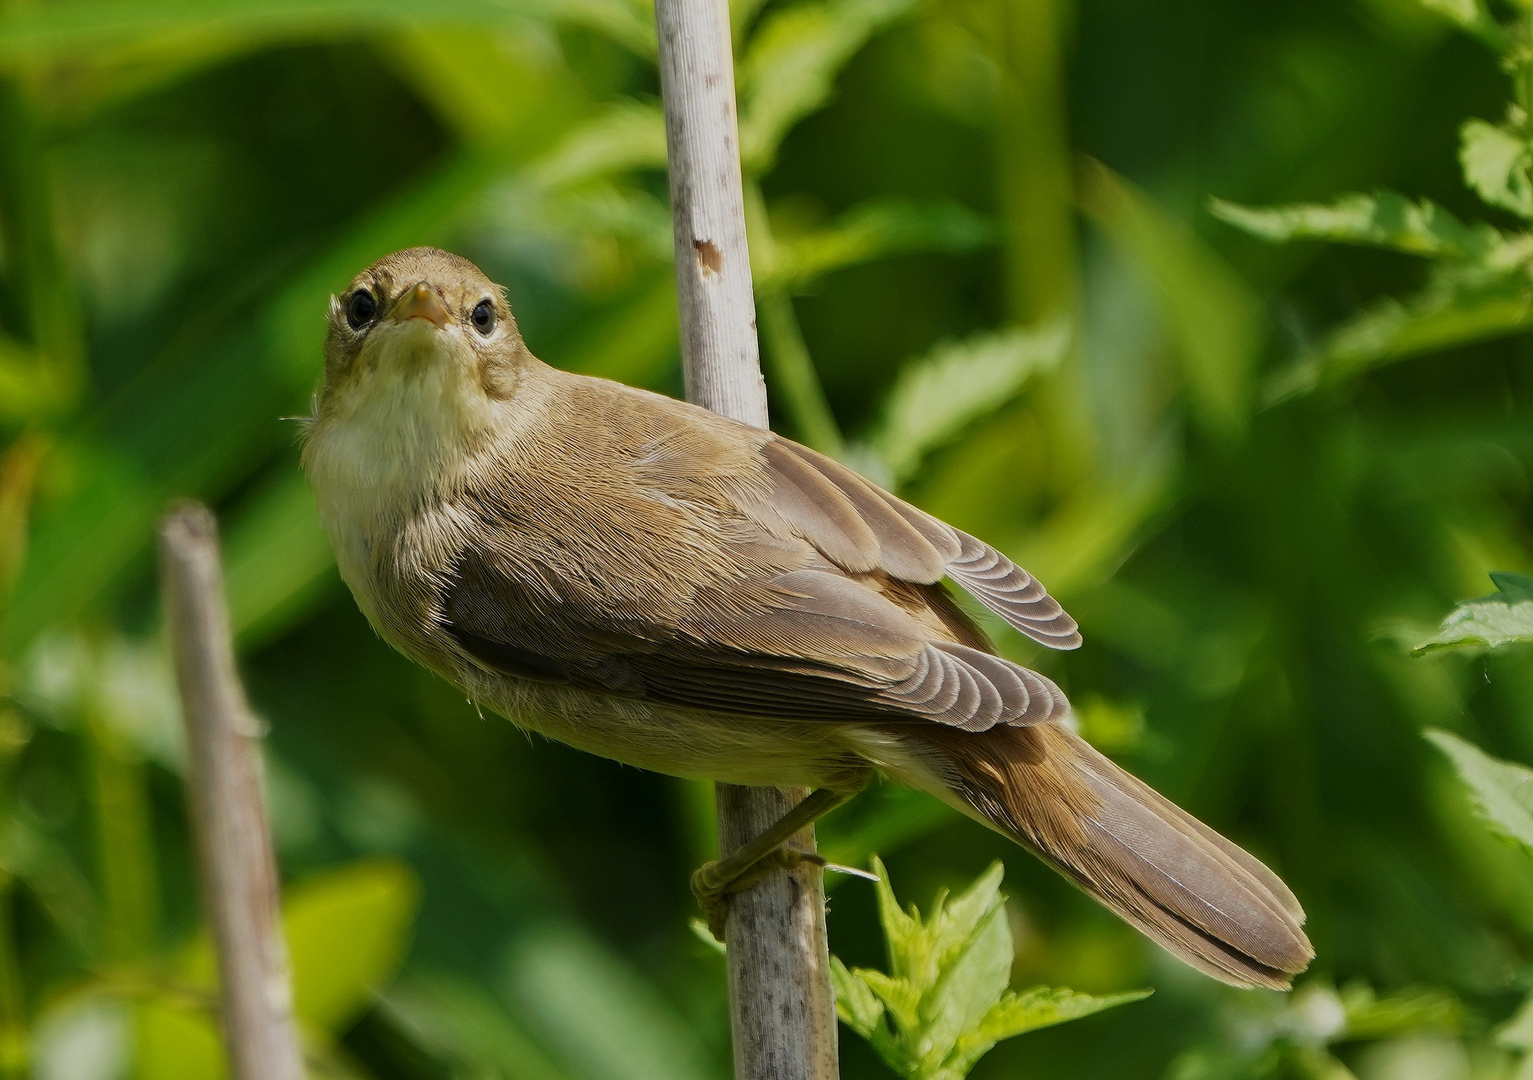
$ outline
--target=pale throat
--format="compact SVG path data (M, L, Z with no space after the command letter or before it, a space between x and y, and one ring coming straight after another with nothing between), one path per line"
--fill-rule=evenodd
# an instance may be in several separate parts
M373 332L345 381L334 387L311 431L304 457L326 524L334 539L386 526L457 479L476 448L496 426L499 409L483 390L478 370L479 358L456 326L440 331L423 320L412 320L401 326L384 326Z

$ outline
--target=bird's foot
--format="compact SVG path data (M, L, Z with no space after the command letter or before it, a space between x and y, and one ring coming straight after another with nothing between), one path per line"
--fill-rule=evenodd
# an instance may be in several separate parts
M711 860L697 869L691 877L691 888L703 910L710 931L717 940L724 942L729 896L750 887L778 868L792 869L804 863L823 868L828 864L822 855L780 845L766 855L745 867L730 866L730 860Z

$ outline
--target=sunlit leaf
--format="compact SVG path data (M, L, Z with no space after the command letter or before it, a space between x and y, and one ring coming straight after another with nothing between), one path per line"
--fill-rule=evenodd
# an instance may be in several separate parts
M1222 257L1145 194L1095 162L1082 170L1081 203L1126 259L1153 284L1164 309L1181 365L1193 414L1204 428L1223 438L1233 438L1243 433L1251 407L1253 374L1265 332L1262 309L1253 293Z
M419 886L412 872L401 863L380 860L352 864L308 879L285 893L283 917L291 966L295 1014L305 1023L326 1032L337 1032L360 1011L391 976L402 959L419 896Z
M201 1002L185 997L155 996L140 1004L135 1011L134 1046L137 1076L147 1080L220 1080L227 1076L226 1056L218 1027L215 999L209 995Z
M770 255L758 270L758 289L794 291L835 270L897 254L922 251L968 252L992 243L996 234L990 222L955 202L879 199L863 202L823 229L774 236Z
M575 926L561 924L540 926L515 945L507 968L510 994L536 1026L536 1034L572 1072L605 1080L707 1080L712 1076L704 1051L684 1020L668 1005L655 987L647 985L634 971Z
M950 1067L953 1076L965 1076L973 1064L999 1041L1036 1030L1088 1016L1108 1009L1142 1000L1151 995L1149 990L1101 996L1080 993L1070 990L1039 987L1017 994L1009 994L990 1011L976 1030L958 1041Z
M632 169L664 169L666 162L666 139L663 113L657 105L624 101L575 127L548 153L527 170L524 182L549 190Z
M407 0L67 0L42 9L24 6L9 9L0 21L0 58L18 56L37 57L123 47L162 37L241 38L248 47L262 41L298 36L325 37L374 33L392 26L496 25L515 18L564 18L601 29L638 51L653 52L653 24L645 24L640 7L617 0L442 0L427 11Z
M224 537L225 582L232 630L240 646L248 649L275 636L307 612L334 580L334 556L318 520L312 494L297 468L283 474L258 494L231 520Z
M1012 328L979 334L964 341L945 343L903 367L867 440L898 481L910 477L927 454L956 436L979 418L1014 398L1031 379L1058 366L1070 345L1070 329L1065 323L1032 329Z
M1209 210L1219 219L1271 243L1313 239L1380 247L1416 255L1473 259L1482 258L1506 240L1496 229L1484 224L1466 225L1428 199L1414 202L1394 193L1383 191L1370 195L1348 194L1328 204L1297 204L1256 209L1214 198Z
M802 118L822 107L830 99L836 74L874 32L913 9L917 0L826 0L822 2L804 2L770 13L753 36L736 72L740 98L740 139L742 162L747 172L762 173L772 165L782 138Z
M1510 211L1524 218L1533 218L1533 181L1528 174L1533 157L1526 139L1504 128L1478 120L1470 120L1461 127L1460 161L1466 182L1487 203Z
M890 973L847 968L833 957L831 973L841 1019L869 1042L895 1073L910 1080L962 1080L978 1059L1002 1039L1144 998L1148 991L1098 997L1039 987L1019 995L1007 990L1013 954L1011 935L999 886L1003 871L999 861L956 898L938 894L929 917L899 907L882 862L873 858L880 917L889 951Z
M504 1077L508 1080L566 1080L571 1074L552 1061L512 1017L506 1008L485 991L464 980L443 975L413 975L380 997L380 1009L419 1046L437 1060L466 1070L464 1075Z
M1435 730L1426 733L1426 737L1449 757L1468 788L1479 815L1495 832L1533 852L1533 770L1521 765L1492 758L1471 744L1445 731Z
M1417 654L1438 648L1461 646L1492 648L1507 644L1533 641L1533 577L1505 572L1492 572L1491 577L1497 588L1496 593L1461 604L1449 614L1436 635L1416 647Z
M1428 1031L1456 1033L1462 1028L1464 1017L1463 1007L1451 993L1442 990L1420 989L1408 990L1381 998L1367 985L1359 982L1347 985L1339 995L1345 1015L1345 1037L1349 1039L1374 1039Z

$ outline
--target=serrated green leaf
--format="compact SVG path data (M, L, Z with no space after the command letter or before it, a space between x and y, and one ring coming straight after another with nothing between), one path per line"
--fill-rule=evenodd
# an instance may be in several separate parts
M1533 218L1533 179L1529 179L1533 155L1526 139L1507 129L1478 120L1470 120L1461 127L1460 162L1466 184L1487 203L1510 211L1524 218Z
M1067 353L1071 339L1070 327L1063 321L1035 329L1012 328L982 333L960 342L944 343L903 367L867 441L899 482L912 476L925 456L967 428L972 422L1015 397L1032 378L1057 367Z
M921 1024L920 1010L921 998L920 989L909 980L892 977L881 972L858 968L853 973L883 1005L890 1020L898 1031L906 1033L918 1030Z
M1445 731L1430 730L1425 737L1447 755L1468 787L1478 813L1495 832L1533 852L1533 771L1521 765L1492 758L1471 744Z
M832 955L831 960L831 980L840 1019L864 1038L870 1037L876 1026L884 1020L885 1006L864 981L850 971L838 957Z
M976 1062L998 1042L1014 1036L1088 1016L1111 1008L1145 999L1153 992L1144 990L1104 996L1095 996L1064 989L1037 987L1019 994L1009 994L993 1008L980 1025L959 1041L946 1065L951 1076L965 1076Z
M990 222L954 201L891 199L871 199L848 211L827 228L775 236L770 246L761 246L770 253L756 269L758 289L790 291L801 289L833 271L896 254L921 251L968 252L992 244L996 233ZM753 263L759 257L753 249Z
M738 69L737 82L741 104L739 128L742 163L747 173L760 175L772 166L782 138L799 120L822 107L830 100L836 75L874 32L910 11L917 0L829 0L823 3L801 3L768 16L753 36Z
M1263 402L1269 405L1332 384L1378 366L1417 355L1512 334L1533 327L1533 290L1523 266L1442 264L1425 290L1403 302L1388 298L1335 330L1320 350L1277 373L1263 389ZM1508 243L1496 258L1514 258L1529 248L1526 237Z
M949 1063L961 1039L968 1033L978 1030L1005 994L1009 980L1013 948L1003 902L995 895L995 900L978 924L970 927L964 941L944 958L939 978L924 998L921 1006L923 1059L930 1070Z
M1491 576L1498 589L1497 593L1460 604L1444 621L1437 634L1414 649L1419 654L1433 649L1464 646L1494 648L1511 643L1533 641L1533 576L1494 571Z
M1377 247L1435 258L1482 259L1505 241L1503 234L1486 224L1466 225L1428 199L1416 203L1398 194L1380 191L1371 195L1347 194L1328 204L1294 204L1272 207L1248 207L1218 199L1210 200L1210 212L1220 219L1259 238L1273 242L1315 239Z
M944 891L938 896L927 924L930 931L931 949L936 964L945 967L970 948L975 936L995 912L1002 910L1004 903L999 887L1004 875L1004 866L997 860L967 889L956 897L949 899ZM1009 934L1004 941L1009 951Z
M884 866L874 857L881 917L887 930L892 975L864 969L849 970L832 956L832 980L837 994L839 1015L852 1029L867 1038L891 1069L909 1080L961 1080L977 1060L1002 1038L1080 1017L1147 996L1148 991L1100 997L1038 987L1019 996L1006 990L1014 951L1000 887L1003 869L998 861L960 895L949 900L945 891L938 895L926 920L913 906L907 913L898 906Z
M1153 993L1150 989L1103 996L1096 996L1065 989L1035 987L1020 994L1010 995L996 1005L979 1029L980 1036L997 1041L1030 1031L1080 1018L1111 1008L1145 999Z

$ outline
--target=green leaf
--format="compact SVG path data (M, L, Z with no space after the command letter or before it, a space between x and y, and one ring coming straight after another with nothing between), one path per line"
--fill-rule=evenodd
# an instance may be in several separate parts
M894 199L868 199L840 217L828 228L796 233L786 231L761 248L771 253L763 258L753 251L753 263L761 258L757 286L761 291L792 291L804 288L830 272L892 255L920 251L970 252L993 242L996 232L988 221L958 203L949 201Z
M709 1080L708 1057L690 1026L667 1004L662 993L575 924L560 922L536 927L517 942L510 960L508 974L511 993L524 1014L533 1021L542 1040L571 1072L598 1080Z
M1006 990L1014 951L1000 887L1003 869L998 861L957 898L940 892L927 919L917 909L901 910L890 884L886 867L874 857L879 911L889 950L890 974L862 969L849 970L833 956L832 977L839 1017L869 1042L895 1073L912 1080L961 1080L977 1060L1001 1039L1143 998L1147 991L1097 998L1068 991L1037 988L1019 996Z
M1466 225L1428 199L1415 203L1396 193L1381 191L1371 195L1348 194L1329 204L1296 204L1255 209L1218 199L1210 200L1210 212L1220 219L1259 238L1273 242L1314 239L1378 247L1427 257L1473 259L1484 258L1506 241L1504 235L1486 224Z
M1497 593L1460 604L1445 620L1435 636L1419 645L1413 651L1418 654L1434 649L1465 646L1494 648L1507 644L1533 641L1533 577L1505 572L1494 572L1490 575L1498 589Z
M1478 120L1470 120L1461 127L1460 161L1466 183L1487 203L1510 211L1524 218L1533 218L1533 183L1529 171L1533 158L1527 140L1510 130Z
M657 105L624 101L577 126L548 153L527 170L522 182L550 191L626 171L638 169L663 170L666 166L666 140L663 113Z
M224 546L225 580L232 630L240 647L247 650L273 638L304 616L336 580L331 546L320 525L313 497L303 476L295 468L278 476L236 513L226 531Z
M386 982L401 962L421 890L414 876L404 864L390 860L358 862L311 878L290 889L284 896L284 924L293 978L294 1011L300 1020L317 1029L333 1033L341 1031L370 1001L374 992Z
M1134 991L1115 995L1095 996L1064 989L1038 987L1019 994L1009 994L992 1009L976 1029L959 1040L947 1066L956 1077L966 1075L976 1061L998 1042L1017 1035L1077 1019L1118 1006L1142 1000L1152 994L1150 990Z
M865 982L849 971L839 957L831 956L831 980L836 999L838 1015L842 1021L864 1038L870 1037L875 1028L884 1021L885 1009L884 1005Z
M237 38L249 48L278 38L376 35L380 30L421 25L496 26L518 18L561 18L599 28L636 51L650 55L654 51L652 22L645 20L640 6L616 0L443 0L426 12L411 0L68 0L41 8L11 7L0 21L0 56L37 58L135 46L158 39Z
M1457 1033L1463 1026L1463 1007L1450 993L1436 990L1409 990L1380 999L1367 984L1355 983L1347 986L1339 995L1345 1014L1344 1038L1351 1040L1387 1038L1424 1031ZM1316 986L1311 982L1305 989Z
M1471 744L1445 731L1430 730L1425 737L1447 755L1470 790L1477 812L1495 832L1533 852L1533 771L1521 765L1492 758Z
M829 0L823 3L802 3L777 11L766 18L753 36L737 70L740 103L740 140L742 163L747 174L759 175L771 168L782 139L795 123L830 101L836 74L875 32L914 8L916 0Z
M1533 327L1533 292L1524 266L1442 264L1425 290L1405 302L1387 299L1335 330L1317 353L1304 357L1273 376L1262 390L1263 404L1271 405L1401 359L1515 333ZM1498 257L1510 258L1529 247L1526 237L1508 243Z
M1181 367L1193 415L1203 428L1226 440L1242 435L1251 409L1253 375L1265 332L1262 307L1242 278L1189 228L1157 204L1153 199L1098 163L1090 162L1082 169L1081 204L1126 260L1151 281L1162 304Z
M898 483L913 475L926 455L963 432L975 420L1014 398L1034 376L1057 368L1068 351L1071 338L1068 324L1060 322L1033 329L1011 328L978 334L961 342L940 344L925 356L906 364L900 373L867 440L871 449L882 459Z
M180 998L155 996L139 1004L135 1011L135 1075L150 1080L221 1080L228 1075L226 1058L218 1027L215 1003L211 996L201 1003Z
M446 975L428 974L407 977L380 998L380 1010L418 1045L440 1061L459 1067L465 1076L503 1077L507 1080L568 1080L571 1074L551 1060L499 1002L474 985Z

